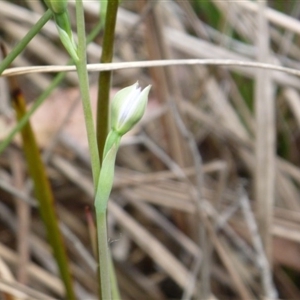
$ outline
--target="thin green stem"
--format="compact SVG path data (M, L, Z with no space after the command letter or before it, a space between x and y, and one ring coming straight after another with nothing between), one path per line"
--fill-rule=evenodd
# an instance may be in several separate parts
M111 83L112 72L107 71L99 73L98 88L97 117L97 139L100 162L102 162L104 146L105 142L109 129L109 95L110 91ZM110 0L107 4L107 10L104 31L102 50L101 63L109 63L112 61L113 55L114 42L115 28L118 5L118 0Z
M97 141L99 154L100 164L102 164L103 154L107 135L110 129L109 121L109 101L111 82L112 72L102 72L99 74L98 87L97 114L96 118L97 130ZM114 265L110 253L104 258L102 256L102 251L100 247L105 247L108 252L107 237L107 232L103 232L103 230L97 226L98 236L100 271L100 276L99 280L101 285L101 291L104 287L103 284L103 280L107 281L112 283L112 293L113 299L120 299L119 291L115 273ZM115 28L118 6L118 0L110 0L107 4L105 20L104 33L102 48L102 55L100 61L102 63L108 63L112 62L114 45ZM100 263L105 258L106 261L104 266ZM102 222L106 222L106 211L104 215L105 220ZM110 268L102 269L109 264ZM102 292L102 296L104 296L104 292ZM105 240L102 236L105 235ZM111 292L110 287L108 292Z
M107 225L106 210L100 212L96 210L97 218L97 228L98 246L99 258L101 285L101 300L112 300L111 296L110 271L110 256L107 239Z
M89 85L87 68L86 53L86 46L85 27L84 12L82 0L76 0L76 15L77 23L78 45L78 56L79 60L75 62L79 79L80 92L81 92L84 116L88 139L92 170L94 186L96 191L100 170L100 162L98 152L97 142L96 137L92 112L89 91Z
M112 299L115 300L120 300L121 298L118 283L115 271L115 269L111 253L110 254L110 275L111 285Z
M103 228L98 228L98 223L105 222L102 220L98 220L98 216L106 217L108 203L113 183L115 163L117 153L120 143L121 137L117 134L115 132L111 131L107 139L105 147L106 151L105 159L103 160L95 199L95 204L97 219L98 243L99 269L99 284L101 288L100 300L106 299L103 294L107 292L103 290L103 284L109 280L112 287L111 291L112 295L112 299L116 300L120 299L120 295L116 278L115 271L112 258L110 254L107 257L105 253L105 259L109 259L106 264L100 263L104 259L102 256L103 250L108 251L107 236L107 232L103 232ZM103 276L108 276L108 278L103 279ZM109 269L106 267L109 266Z
M17 56L24 50L27 45L39 32L46 23L51 19L52 15L52 13L50 9L48 9L42 16L38 21L29 31L25 36L14 48L6 57L1 63L0 66L0 76L4 70L8 67L10 66L10 65Z

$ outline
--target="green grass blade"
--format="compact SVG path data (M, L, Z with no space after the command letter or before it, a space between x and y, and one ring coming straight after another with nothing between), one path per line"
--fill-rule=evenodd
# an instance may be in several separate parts
M97 139L100 162L102 161L104 147L106 138L109 131L109 99L111 83L112 72L109 71L105 72L100 72L98 82L98 89L97 112ZM101 63L108 63L112 62L113 55L114 43L115 28L118 5L118 0L108 1L106 14L105 21L104 33L102 49Z
M52 15L52 13L50 9L48 9L38 21L30 30L25 36L17 45L6 57L1 63L0 66L0 73L1 75L3 71L10 66L14 59L24 50L27 45L39 32L46 23L51 19Z
M54 199L48 178L47 177L45 167L41 158L38 146L35 139L34 133L29 122L28 122L21 131L24 151L29 172L34 184L34 192L39 204L39 208L42 219L45 225L48 239L53 251L55 259L56 259L62 280L65 286L67 299L71 300L76 299L74 293L72 279L68 263L66 252L61 234L59 228L58 221L54 206ZM26 106L25 101L19 89L15 89L12 94L14 107L19 121L26 113Z
M89 82L87 69L86 52L86 47L85 24L83 4L81 0L77 0L76 3L76 18L77 24L78 46L78 60L76 63L77 72L79 80L79 84L82 100L84 116L87 134L90 154L91 163L94 186L96 191L96 189L100 172L100 162L98 153L98 149L96 137L96 132L94 126L94 122L92 113L90 97L89 92Z

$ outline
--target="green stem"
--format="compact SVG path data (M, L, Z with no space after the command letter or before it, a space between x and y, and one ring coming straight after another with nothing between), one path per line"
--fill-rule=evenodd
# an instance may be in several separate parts
M78 56L79 60L75 62L79 79L80 92L81 92L84 116L87 133L90 154L93 179L95 190L97 189L98 179L100 171L100 162L98 152L97 142L96 137L91 106L89 91L89 85L87 68L86 53L85 23L84 18L84 12L82 0L76 0L76 17L77 23L78 45Z
M120 142L121 137L113 131L111 131L107 139L105 147L106 151L105 157L102 163L96 195L95 200L95 205L97 217L100 216L106 219L107 206L113 183L115 163L116 157ZM118 288L113 261L110 253L103 258L102 255L103 251L107 249L108 252L107 237L107 231L104 232L103 226L98 228L98 223L101 224L101 222L106 222L106 220L97 220L98 242L99 268L99 284L101 288L101 300L106 299L103 294L108 291L103 291L103 284L106 284L107 280L109 280L111 284L112 290L111 288L112 298L115 300L120 299L120 294ZM105 264L101 263L102 259L107 259ZM106 276L104 280L102 276ZM101 248L105 248L104 250Z
M1 63L0 66L0 76L2 73L6 68L10 66L10 65L17 56L24 50L27 45L39 32L46 23L51 19L52 15L52 13L50 9L48 9L42 16L38 21L14 48L6 57Z
M111 296L110 273L110 256L107 239L107 229L106 210L98 212L96 208L97 220L97 228L98 246L99 258L101 285L101 300L112 300Z
M96 119L97 129L97 141L99 154L100 164L102 163L104 148L108 132L110 128L109 123L109 101L111 82L112 72L100 72L99 76L98 85L97 115ZM105 247L108 252L107 237L107 232L97 226L98 236L100 271L100 276L99 280L101 285L101 291L104 287L102 282L104 280L112 283L112 293L113 299L120 299L120 295L116 278L114 266L112 258L110 254L103 258L101 254L101 247ZM114 45L115 28L118 6L118 0L110 0L107 4L106 16L105 19L104 34L102 48L101 63L108 63L112 62ZM104 267L103 267L101 263L104 258L106 260ZM104 216L105 220L102 221L106 223L106 210ZM111 267L107 269L107 264ZM102 270L105 266L106 270ZM104 296L104 292L102 292L102 296ZM105 235L105 239L102 237ZM110 289L106 292L110 292ZM102 299L107 299L103 297Z
M112 256L110 253L110 277L111 283L112 299L115 300L120 300L121 298L118 283L115 271L114 263L113 262Z
M108 133L109 129L109 96L111 84L112 71L108 71L99 73L98 88L97 117L97 139L100 162L102 162L104 148L106 137ZM112 62L113 54L114 40L116 19L118 6L118 0L110 0L107 4L107 10L105 22L105 26L102 49L101 63L108 63Z

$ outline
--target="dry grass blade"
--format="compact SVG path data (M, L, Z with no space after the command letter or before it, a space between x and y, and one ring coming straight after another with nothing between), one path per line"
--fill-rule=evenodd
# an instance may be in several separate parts
M110 202L109 207L111 212L118 221L140 247L149 255L153 258L156 263L166 271L170 277L182 287L185 287L188 283L190 279L190 275L188 271L173 255L146 230L134 220L116 204L114 202Z
M268 20L273 23L281 26L286 29L287 29L292 32L294 32L300 34L300 32L299 21L289 16L274 10L270 8L266 8L264 12L263 13ZM261 8L259 2L255 3L251 1L240 1L242 2L237 2L238 5L252 12L259 12Z
M234 266L234 264L231 260L230 255L228 255L227 251L229 251L225 244L220 240L218 238L211 225L207 222L206 225L211 238L215 248L223 263L226 267L229 273L230 274L239 294L240 298L245 300L248 299L253 299L254 296L252 294L248 288L248 286L247 288L237 272Z
M60 296L64 296L64 289L62 284L60 280L55 276L50 274L43 269L39 267L35 264L31 263L28 267L28 274L30 277L35 279L41 285L46 287L52 291L56 294ZM0 256L10 265L16 265L18 262L18 256L4 245L0 245Z
M233 70L242 71L244 74L253 76L256 69L264 69L277 71L293 75L300 77L300 71L296 69L284 67L272 64L235 59L172 59L168 60L162 60L126 62L106 64L88 64L87 67L88 71L93 72L117 70L135 68L147 68L182 65L190 66L197 65L207 65L228 67ZM68 72L75 71L75 66L34 66L32 67L21 67L11 68L4 71L0 76L12 76L36 73L45 73ZM277 72L273 74L275 80L282 84L294 87L299 89L299 79L282 74ZM180 35L177 39L181 39Z
M293 113L296 119L298 125L300 128L300 98L296 90L292 89L285 89L284 94L284 96L290 107L291 112Z
M270 261L272 254L272 249L271 228L274 202L275 176L275 111L273 95L274 89L269 73L264 70L258 70L257 75L255 91L255 104L256 126L256 134L255 153L256 157L255 166L255 195L257 203L257 210L259 221L259 226L265 250ZM258 61L267 62L269 55L269 42L268 23L263 12L266 7L266 1L260 1L260 9L257 16L258 21L257 34Z
M5 280L1 280L0 283L0 291L7 294L12 296L13 298L12 299L37 300L55 300L55 298L53 298L29 288L16 282L12 283Z
M17 277L19 282L25 284L27 283L27 275L26 266L30 260L29 241L28 237L30 233L30 206L24 201L21 200L21 199L15 198L16 203L18 219L18 225L19 229L18 234L18 249L20 261L19 260L18 272ZM13 173L14 181L14 185L20 190L24 190L25 183L24 182L24 174L22 162L21 157L15 151L11 151L11 162Z
M257 260L258 267L261 273L261 278L264 291L265 297L272 299L278 298L278 294L274 286L271 273L272 275L271 269L266 256L263 246L262 241L259 235L258 229L256 224L255 219L252 213L248 197L242 189L241 200L241 205L242 209L245 219L250 231L254 246L257 256Z
M300 4L296 1L143 1L121 1L118 13L113 64L98 64L103 36L101 31L87 49L91 101L94 106L97 72L110 71L114 72L112 93L139 80L140 86L152 85L145 118L122 141L118 155L108 221L110 245L123 299L167 300L172 299L241 299L276 298L276 289L280 299L298 299L300 294L298 279L300 272L299 252L300 238L300 110L299 99L300 81L299 20ZM27 48L14 62L14 67L6 70L0 79L0 142L15 127L9 104L2 99L7 98L6 80L20 74L20 82L30 103L51 83L54 73L67 72L66 80L32 116L31 120L36 131L57 205L60 224L74 277L77 299L97 299L96 262L93 253L95 231L92 210L94 193L90 172L90 163L81 109L75 108L75 102L80 100L73 66L65 66L68 58L60 44L54 22L50 20ZM17 137L0 155L0 292L9 299L62 299L64 291L37 211L37 202L31 195L19 141ZM45 8L42 2L2 0L0 14L0 35L10 51L41 16ZM100 1L84 1L87 33L98 26ZM75 2L71 1L67 7L75 29ZM240 182L245 182L244 191L240 192ZM200 242L200 231L207 236Z

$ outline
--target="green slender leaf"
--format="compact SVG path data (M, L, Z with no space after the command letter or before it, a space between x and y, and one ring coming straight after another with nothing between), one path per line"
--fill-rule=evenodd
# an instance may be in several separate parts
M57 262L61 277L66 290L67 299L71 300L76 299L73 287L72 279L65 248L59 228L58 221L54 206L54 199L48 178L47 177L45 167L42 161L38 146L32 129L30 123L28 122L23 129L21 133L22 135L23 147L29 172L34 184L34 192L39 204L39 208L41 216L46 228L47 236ZM21 93L18 89L12 93L14 96L13 102L16 112L18 120L22 119L26 112L26 105Z
M111 84L111 80L112 72L109 71L105 72L100 72L99 76L98 85L97 115L96 128L97 126L97 141L99 154L100 164L103 157L104 146L107 135L109 131L109 96ZM115 28L118 5L118 0L112 0L107 2L107 10L105 20L104 33L102 49L102 55L100 61L102 63L108 63L112 62L113 55L114 43Z
M107 204L112 187L113 183L115 163L116 156L119 146L120 140L120 136L115 135L115 140L112 144L105 157L103 161L100 173L98 184L95 201L96 212L105 212L107 208Z
M49 8L39 20L30 30L20 42L14 48L6 57L0 64L0 75L2 74L5 69L9 67L16 57L25 49L28 44L39 32L47 22L51 19L52 15L52 12Z

